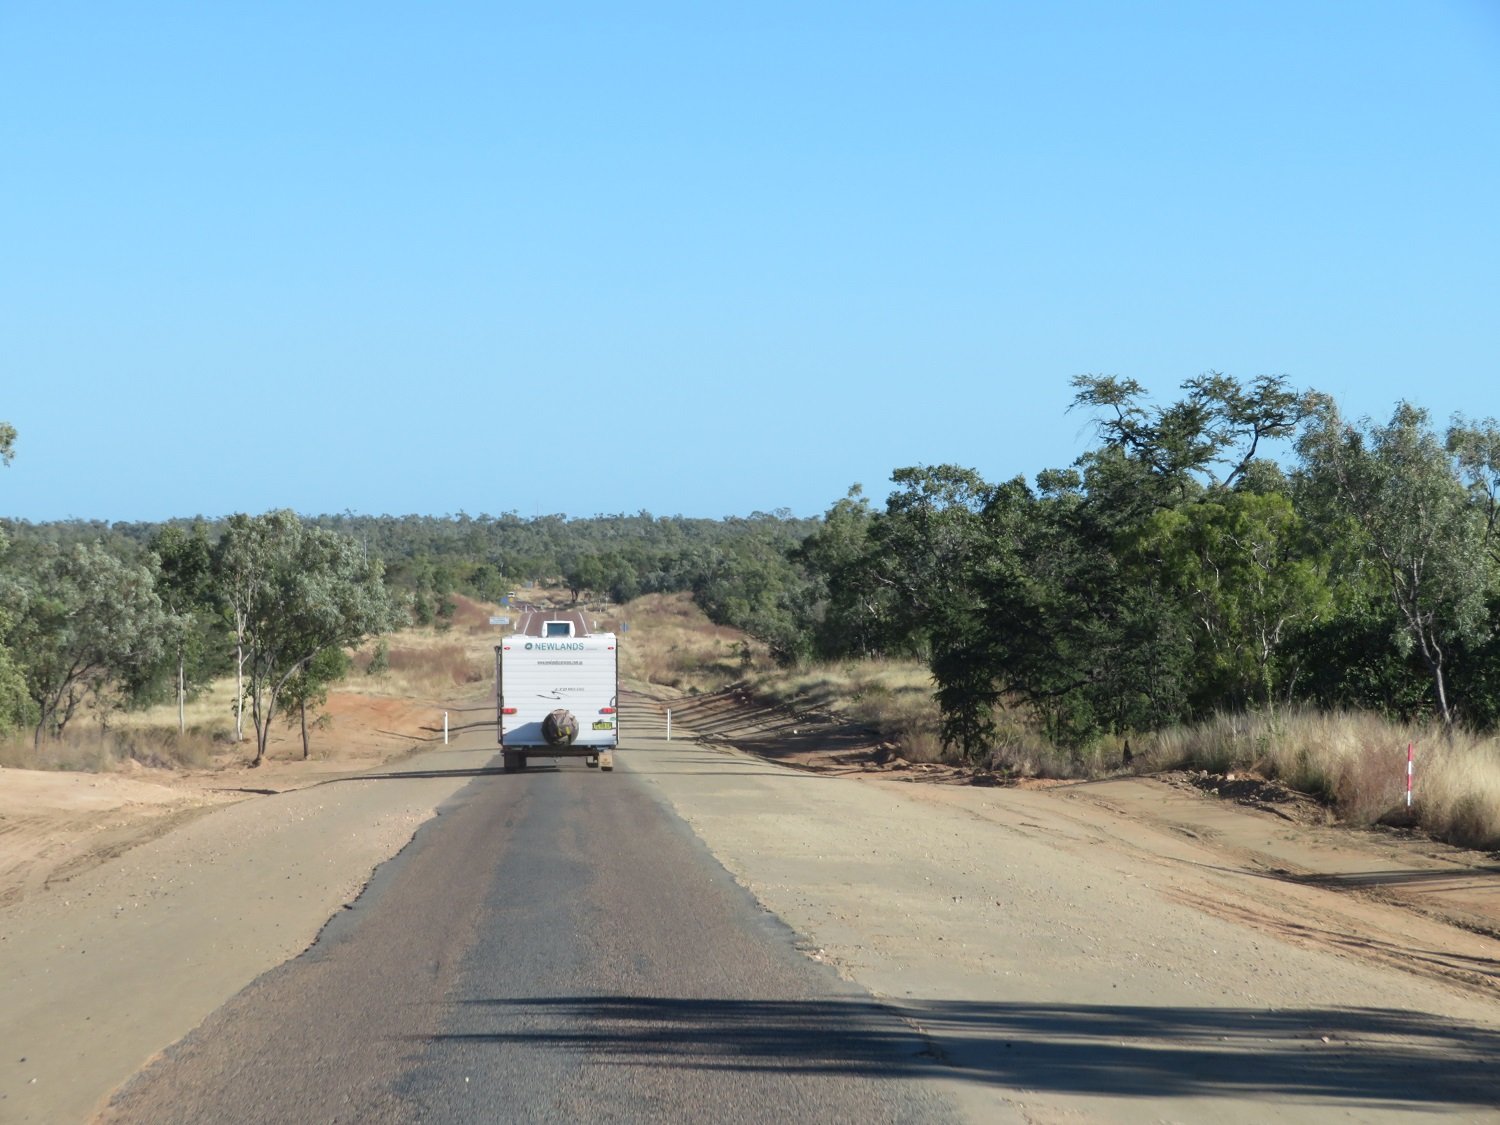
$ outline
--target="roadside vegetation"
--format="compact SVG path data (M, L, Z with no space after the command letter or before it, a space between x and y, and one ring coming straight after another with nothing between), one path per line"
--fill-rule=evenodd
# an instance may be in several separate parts
M1439 429L1419 407L1402 402L1387 421L1345 418L1332 398L1266 375L1245 382L1213 372L1184 382L1175 401L1158 404L1133 380L1094 375L1075 378L1073 408L1093 422L1098 442L1071 465L996 483L958 464L896 468L883 505L855 485L817 520L780 511L722 520L628 516L261 516L155 525L0 521L0 736L29 737L36 756L56 755L80 722L103 733L129 727L129 715L177 699L179 739L188 739L191 700L228 688L234 740L255 738L259 758L271 723L314 716L330 684L358 682L369 692L447 698L488 682L493 634L485 610L532 582L633 626L625 674L676 692L706 692L737 682L766 700L835 712L885 733L913 759L938 759L1010 776L1088 777L1123 769L1247 770L1315 794L1354 824L1390 815L1408 741L1418 745L1418 819L1440 837L1500 847L1495 738L1500 728L1500 424L1459 418ZM0 430L0 461L14 455L15 432Z
M1286 713L1257 712L1215 716L1196 724L1159 732L1140 743L1132 767L1137 773L1186 768L1273 779L1324 802L1341 823L1362 827L1379 823L1416 827L1445 842L1486 850L1500 850L1500 738L1424 723L1392 721L1372 712L1334 712L1302 708ZM1415 777L1411 810L1406 804L1407 747L1414 748Z
M1371 711L1324 711L1307 705L1293 710L1222 713L1132 738L1113 735L1093 740L1084 753L1047 740L1020 708L1000 705L991 717L996 734L990 756L974 765L1003 778L1087 779L1182 770L1277 782L1318 799L1338 822L1354 828L1383 824L1418 828L1449 843L1486 850L1500 849L1500 739L1418 720L1402 722ZM688 598L651 596L626 606L621 614L632 623L631 642L621 648L627 676L691 694L729 690L746 691L760 703L832 715L870 730L911 762L962 762L940 742L941 719L928 666L914 659L876 658L777 666L761 648L711 621ZM1407 745L1414 747L1416 781L1410 813L1405 805ZM749 668L730 656L745 645L753 655Z

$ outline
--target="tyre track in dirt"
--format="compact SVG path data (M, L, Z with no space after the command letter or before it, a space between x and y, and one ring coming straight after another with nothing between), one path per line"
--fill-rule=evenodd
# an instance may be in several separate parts
M165 802L132 802L106 808L75 811L52 809L29 814L9 813L0 818L0 848L5 858L0 864L0 908L11 907L114 859L132 848L158 838L231 801L220 796L177 796Z

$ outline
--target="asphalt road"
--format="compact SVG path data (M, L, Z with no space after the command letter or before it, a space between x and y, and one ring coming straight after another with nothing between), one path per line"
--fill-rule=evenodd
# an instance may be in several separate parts
M323 933L309 952L258 979L126 1086L111 1103L104 1120L141 1123L198 1122L748 1121L941 1122L958 1116L939 1089L922 1078L934 1065L926 1044L903 1021L796 947L794 934L756 904L638 774L587 769L577 758L507 776L494 768L473 780Z

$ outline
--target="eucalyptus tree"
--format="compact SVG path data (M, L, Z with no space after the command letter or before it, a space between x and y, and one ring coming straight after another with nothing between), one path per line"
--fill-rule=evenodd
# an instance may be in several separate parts
M282 691L282 703L285 710L296 712L305 760L310 757L310 743L308 711L323 706L327 701L329 689L347 675L353 663L348 651L342 647L330 647L320 651L304 665L302 669L288 679Z
M384 586L382 563L367 556L360 544L345 535L304 524L290 511L276 511L260 517L237 517L230 522L234 537L221 557L225 559L226 600L230 603L248 676L243 692L249 703L258 743L253 765L263 762L272 725L289 683L327 650L356 645L366 637L389 630L397 624L398 609Z
M271 561L271 547L280 531L296 523L296 516L289 512L274 512L262 517L252 517L241 513L230 516L214 550L213 567L219 603L226 627L234 640L234 661L236 684L234 711L236 742L244 739L245 668L248 655L247 642L252 614L261 599Z
M1182 719L1191 693L1191 644L1186 616L1159 567L1145 564L1132 548L1137 529L1159 509L1152 498L1158 492L1142 465L1117 447L1106 447L1080 459L1076 469L1048 471L1038 475L1039 503L1026 531L1030 541L1023 549L1039 604L1047 615L1041 630L1048 635L1033 695L1050 737L1062 744L1082 744L1102 729L1123 732L1152 728Z
M185 705L189 692L209 681L222 668L222 662L213 658L215 635L220 627L217 592L215 588L213 550L204 524L196 521L189 530L172 524L157 529L148 542L157 564L157 591L174 622L167 644L178 709L179 731L185 730Z
M1338 520L1355 529L1366 556L1376 568L1399 623L1395 638L1399 651L1417 653L1429 676L1437 713L1446 726L1455 722L1455 704L1449 694L1451 656L1462 646L1479 638L1486 625L1487 564L1485 554L1486 515L1458 476L1454 457L1431 429L1426 411L1404 402L1398 405L1390 422L1382 427L1365 420L1355 425L1344 420L1331 398L1323 397L1298 443L1305 493L1331 526Z
M1453 421L1446 436L1446 448L1455 457L1460 474L1470 492L1471 498L1482 514L1484 543L1492 563L1500 569L1500 423L1491 417L1481 422L1472 422L1460 416Z
M794 545L785 539L777 528L766 528L760 533L738 536L694 552L682 562L695 601L715 623L733 626L766 643L774 660L783 665L795 664L810 654L810 588L805 576L789 557Z
M1465 643L1457 681L1466 703L1466 719L1491 728L1500 725L1500 424L1493 418L1475 422L1456 416L1447 433L1446 446L1454 456L1473 505L1479 511L1488 566L1486 601L1487 621L1479 636Z
M14 624L14 617L7 607L20 605L22 593L20 583L5 564L9 541L0 529L0 738L5 738L22 729L35 723L36 709L30 698L23 672L13 657L6 643Z
M1075 377L1072 408L1092 411L1102 443L1079 458L1073 469L1049 471L1037 478L1044 495L1032 518L1045 540L1024 549L1026 568L1055 650L1048 673L1029 692L1046 715L1050 734L1063 741L1083 741L1100 728L1127 731L1181 720L1211 693L1193 651L1207 641L1222 653L1260 651L1252 678L1242 663L1240 679L1264 683L1288 616L1274 607L1273 586L1292 582L1282 555L1268 540L1272 524L1286 515L1286 505L1239 495L1273 491L1279 475L1265 458L1270 443L1291 437L1313 403L1311 396L1291 390L1282 376L1261 376L1247 382L1213 372L1183 382L1181 399L1163 406L1148 406L1145 388L1135 380L1091 374ZM1236 580L1209 590L1200 581L1228 562L1238 571Z
M5 737L13 731L31 723L33 710L22 673L4 643L13 622L5 607L19 602L19 590L4 569L0 569L0 737ZM8 423L0 423L0 465L8 466L13 459L16 429ZM0 530L0 560L4 560L8 544L5 534Z
M120 560L98 545L78 544L69 549L41 548L12 590L16 605L8 636L36 711L35 743L39 746L45 732L59 737L85 699L110 697L128 675L159 657L174 619L163 607L149 567Z
M1156 512L1144 523L1130 553L1136 558L1149 560L1189 619L1198 657L1193 666L1194 691L1200 712L1219 707L1272 706L1275 700L1279 661L1293 632L1317 622L1331 606L1326 557L1308 532L1288 496L1278 491L1218 490L1191 504Z

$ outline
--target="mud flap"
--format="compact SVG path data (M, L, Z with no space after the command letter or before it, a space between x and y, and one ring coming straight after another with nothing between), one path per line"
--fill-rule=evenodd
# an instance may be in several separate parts
M600 768L605 771L613 771L613 755L612 751L604 751L599 754L598 760Z

